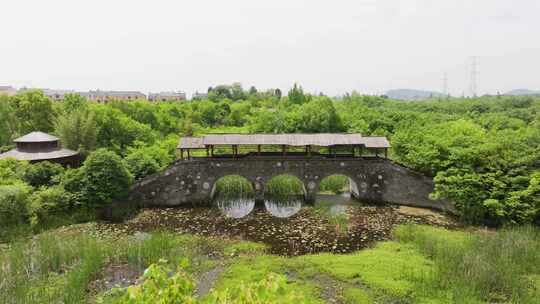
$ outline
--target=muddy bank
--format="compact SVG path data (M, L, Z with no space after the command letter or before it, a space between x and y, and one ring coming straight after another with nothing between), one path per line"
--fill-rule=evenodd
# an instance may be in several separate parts
M428 210L407 207L385 206L346 206L337 219L320 209L309 207L304 207L296 214L288 218L276 218L264 210L255 210L243 218L237 219L229 218L217 209L211 208L186 208L144 209L135 217L123 223L98 223L98 231L105 233L134 233L160 230L181 233L188 233L198 235L241 239L268 244L270 253L282 255L299 255L322 252L346 253L369 247L373 242L391 239L393 228L397 225L405 223L420 223L450 228L459 226L453 218Z

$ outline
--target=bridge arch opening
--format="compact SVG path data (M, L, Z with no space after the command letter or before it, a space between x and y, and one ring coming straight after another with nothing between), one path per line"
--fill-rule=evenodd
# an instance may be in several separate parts
M232 218L241 218L246 216L254 210L255 206L254 190L251 182L246 178L239 175L229 175L219 178L214 184L211 195L214 205L226 216Z
M300 211L307 192L301 179L293 175L283 174L275 176L268 180L265 186L264 201L265 207L267 211L274 216L280 218L287 218L292 216Z
M346 175L342 174L332 174L321 179L318 190L318 194L330 194L339 195L354 194L358 192L358 187L356 183L353 179Z

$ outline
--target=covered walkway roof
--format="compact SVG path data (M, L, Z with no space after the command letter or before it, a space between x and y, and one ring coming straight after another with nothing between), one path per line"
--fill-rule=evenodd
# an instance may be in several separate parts
M231 145L275 145L298 146L338 146L342 145L347 146L363 146L367 148L389 148L390 144L385 137L364 137L360 134L330 133L321 133L317 134L213 134L200 137L182 137L177 149L201 149L208 146Z

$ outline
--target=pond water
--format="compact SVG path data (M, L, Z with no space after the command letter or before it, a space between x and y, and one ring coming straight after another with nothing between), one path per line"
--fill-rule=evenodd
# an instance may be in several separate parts
M394 226L405 223L420 223L448 227L456 226L456 222L451 218L429 210L388 205L371 205L354 200L347 193L342 195L319 195L314 204L306 204L301 196L269 197L257 202L251 198L216 198L213 207L183 208L150 208L141 210L135 217L122 223L100 223L98 229L130 233L145 232L159 230L208 236L248 240L267 244L269 253L284 255L298 255L322 252L347 253L371 246L374 242L391 239Z
M348 192L341 195L328 195L322 194L317 196L315 204L305 204L303 196L273 196L265 197L264 201L256 202L254 198L230 197L222 197L214 199L214 206L222 212L226 216L232 218L239 219L247 216L256 209L264 210L273 216L279 218L289 218L300 212L302 208L327 208L330 214L336 216L347 213L347 208L361 203L352 198Z

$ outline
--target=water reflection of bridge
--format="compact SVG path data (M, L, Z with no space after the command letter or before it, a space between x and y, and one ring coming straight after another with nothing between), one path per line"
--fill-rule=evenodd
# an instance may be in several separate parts
M263 200L255 200L255 198L217 198L215 201L216 207L224 213L227 217L234 218L242 218L252 213L255 209L264 210L275 217L282 218L288 218L298 213L302 209L303 203L303 197L289 197L287 198L267 198Z

